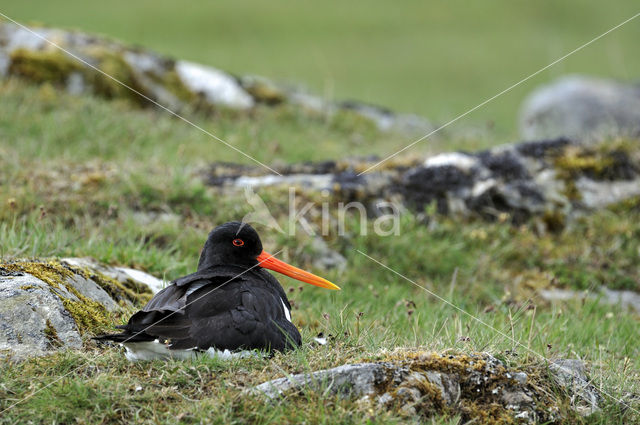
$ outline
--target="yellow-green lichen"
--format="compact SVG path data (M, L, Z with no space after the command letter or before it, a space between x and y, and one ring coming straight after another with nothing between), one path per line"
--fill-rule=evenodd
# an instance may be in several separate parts
M78 62L64 53L58 50L47 50L37 51L25 49L15 49L10 56L11 63L9 70L9 74L20 76L39 83L46 82L61 84L65 83L68 77L71 73L80 69Z
M585 174L589 174L596 177L601 177L607 168L613 166L613 159L605 153L592 151L579 147L572 146L565 149L563 154L559 156L555 159L555 168L569 177L577 177Z
M149 287L137 282L132 279L128 279L123 282L100 273L84 268L75 270L81 271L84 277L94 281L102 288L117 302L124 307L128 307L130 302L135 306L141 306L147 303L152 298L153 294Z
M198 99L198 95L192 91L185 85L175 69L171 69L163 74L161 78L156 81L179 99L187 103L195 103Z
M388 379L383 387L377 389L380 394L387 393L392 397L394 407L407 406L415 409L416 413L426 416L434 414L462 414L462 420L482 424L510 424L518 422L514 417L516 412L507 407L501 397L503 390L511 388L515 392L525 390L533 396L532 404L523 407L527 409L533 409L538 419L553 420L555 408L567 398L560 393L550 392L547 368L544 364L527 365L516 369L506 367L500 362L482 353L469 353L445 354L401 350L385 356L384 360L403 365L411 372L417 372L425 377L427 372L437 372L456 376L460 386L460 397L454 408L445 404L439 388L428 380L418 379L409 380L397 387ZM419 401L407 404L403 397L406 393L400 389L407 386L419 390L421 396ZM524 371L527 375L526 383L520 384L513 380L513 372Z
M264 103L268 105L276 105L282 103L286 100L286 96L284 92L269 82L256 79L244 85L245 90L259 103Z
M50 345L54 348L58 348L64 345L60 339L55 328L51 322L47 318L44 330L45 335Z
M130 306L129 301L138 307L151 297L151 292L148 288L143 292L137 293L133 290L139 287L131 283L123 284L100 273L91 271L85 268L72 267L55 260L40 261L34 260L29 261L23 260L2 264L3 268L9 271L27 273L39 279L48 284L56 295L60 297L64 306L74 319L80 332L94 334L110 328L114 320L113 315L100 303L81 294L70 282L76 274L93 280L118 301L121 306ZM76 299L64 297L60 292L55 290L63 288L73 295Z
M97 61L96 66L104 73L99 73L92 69L85 69L84 75L88 83L92 86L95 93L113 100L115 98L132 100L136 103L141 103L143 99L122 84L124 84L139 91L140 89L132 69L122 56L122 53L106 47L93 46L87 50L87 53ZM105 74L106 74L114 78L109 78Z

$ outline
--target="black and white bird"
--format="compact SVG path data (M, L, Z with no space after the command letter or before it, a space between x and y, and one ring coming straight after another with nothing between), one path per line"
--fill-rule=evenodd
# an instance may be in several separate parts
M190 358L204 352L210 355L225 358L245 355L253 350L270 352L274 350L282 351L299 346L301 342L300 333L291 321L291 306L281 285L266 269L274 270L298 280L321 287L336 290L341 289L325 279L287 264L264 251L258 234L249 224L237 222L229 222L217 227L210 233L202 251L196 272L178 279L159 292L139 311L132 316L126 325L118 326L124 332L96 337L100 341L112 341L120 343L126 348L126 357L131 361L164 358Z

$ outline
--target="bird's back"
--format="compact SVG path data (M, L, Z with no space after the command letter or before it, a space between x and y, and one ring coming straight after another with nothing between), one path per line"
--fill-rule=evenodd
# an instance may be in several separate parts
M300 334L290 319L290 304L283 289L274 277L262 269L247 270L238 266L226 265L207 268L177 280L154 296L142 310L133 315L127 324L120 327L124 331L120 334L103 336L97 339L121 342L131 351L137 347L161 351L172 357L183 357L184 352L191 353L213 349L222 351L253 350L280 351L299 346L301 342ZM160 344L156 347L149 347L149 344Z

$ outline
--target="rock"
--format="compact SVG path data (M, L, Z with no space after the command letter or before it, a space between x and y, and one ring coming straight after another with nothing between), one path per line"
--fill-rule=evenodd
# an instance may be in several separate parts
M550 289L544 289L539 292L541 298L548 301L567 301L576 300L580 301L585 299L596 300L604 304L616 306L620 309L631 309L640 314L640 295L636 292L628 290L613 290L603 287L599 292L593 293L586 291L578 291L554 288Z
M30 275L14 276L8 276L0 275L0 357L8 357L19 360L27 357L44 355L61 348L81 348L82 340L75 321L65 308L61 299L62 294L53 292L48 284ZM72 296L68 292L64 295Z
M429 122L419 116L398 114L380 107L357 102L329 102L298 89L281 86L263 77L250 75L237 77L216 68L186 61L172 59L138 47L130 47L113 41L79 32L45 27L33 27L26 29L9 22L0 22L0 77L16 76L39 83L50 83L64 88L74 94L92 93L109 98L124 98L140 106L160 106L177 113L189 109L208 111L222 108L240 111L246 111L260 104L270 107L289 105L311 115L339 119L341 113L351 113L372 124L381 131L396 131L414 134L430 132L432 128ZM73 58L50 44L46 40L54 42L80 59ZM110 78L86 65L83 61L114 78ZM119 84L116 79L129 87Z
M49 354L57 350L82 347L83 336L111 326L111 315L120 311L123 306L140 306L150 298L151 291L144 282L134 280L135 274L123 269L108 267L87 259L67 259L63 260L36 261L17 260L0 264L0 357L7 357L12 360L21 360L28 357Z
M326 388L330 394L338 394L344 397L361 397L367 395L375 394L376 385L380 385L391 377L404 373L389 363L363 363L359 364L350 364L308 374L300 374L289 377L272 380L259 385L251 389L251 393L260 393L270 398L274 398L292 391L299 391L305 388L317 389Z
M303 257L303 261L306 260L310 261L314 268L322 270L337 269L338 271L342 271L346 268L347 262L346 258L339 253L329 248L325 241L320 237L314 237L309 247L309 254Z
M568 391L571 396L571 403L578 413L584 416L592 414L599 410L599 404L601 401L601 397L596 388L590 382L586 375L586 369L584 364L581 360L575 359L562 359L557 360L550 364L550 369L553 373L553 377L557 383Z
M640 196L640 179L635 179L627 181L612 182L608 181L603 182L599 181L595 181L585 177L583 177L576 180L575 184L577 189L581 195L583 205L589 208L596 209L602 208L631 198Z
M144 293L146 288L138 284L146 285L154 295L166 286L166 282L142 271L128 268L113 266L106 266L90 258L62 258L60 261L71 266L85 268L98 272L118 281L123 284L127 284L136 288L139 292Z
M520 127L522 136L527 139L543 139L565 137L573 140L590 142L620 137L638 137L640 133L640 86L636 84L626 84L616 81L575 75L561 78L551 83L536 89L524 102L521 110Z
M393 205L396 212L409 208L420 214L433 213L428 208L433 205L435 212L466 217L508 220L517 225L532 218L544 229L560 230L567 219L594 209L599 209L640 196L640 146L634 143L579 145L562 138L500 146L480 152L452 152L435 155L421 162L393 160L370 170L378 162L379 158L349 158L315 164L305 163L276 168L281 175L266 174L260 167L234 166L230 164L213 164L208 173L207 182L224 190L235 190L246 187L275 186L304 188L306 193L317 191L331 195L331 202L345 204L355 201L361 203L369 216L377 216L381 204Z
M397 114L386 108L379 106L356 101L343 101L337 105L339 109L345 109L356 113L371 120L380 131L392 131L411 134L423 134L432 132L435 127L426 120L415 115L403 114Z
M248 109L254 105L253 98L246 92L242 88L236 80L227 74L223 72L213 68L185 61L178 61L175 68L178 75L184 84L193 92L201 95L211 104L215 105L217 104L234 109Z
M276 105L285 102L287 98L287 94L284 89L282 89L264 77L256 76L244 76L240 78L240 83L243 89L252 96L255 101L259 103L264 103L268 105Z
M422 353L405 358L397 357L392 360L374 363L347 364L335 368L268 381L246 391L247 394L258 394L273 399L283 396L303 395L309 391L346 398L357 398L359 404L366 404L379 409L394 409L406 416L422 415L427 417L435 413L455 412L462 415L463 422L476 420L500 422L519 418L531 423L559 420L558 412L566 397L573 401L580 399L580 403L571 404L582 413L594 413L598 408L600 399L598 394L588 382L582 362L575 360L559 360L553 363L549 370L544 364L539 364L534 383L527 373L506 367L503 363L488 354L474 355L440 355L433 353ZM553 381L542 381L548 370L552 373ZM564 395L558 394L554 385L560 385ZM588 402L589 412L583 409L583 402Z

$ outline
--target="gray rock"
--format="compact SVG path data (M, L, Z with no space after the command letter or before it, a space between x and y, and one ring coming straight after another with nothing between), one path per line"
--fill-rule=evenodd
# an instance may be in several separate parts
M109 295L106 291L95 282L78 274L76 274L67 280L68 283L72 285L74 289L83 296L87 298L98 302L105 307L107 311L115 311L120 307Z
M242 88L236 79L221 71L213 68L185 61L178 61L175 66L175 69L183 83L195 93L201 94L210 104L219 105L235 109L246 109L251 108L254 104L253 98L246 92Z
M578 359L559 359L550 364L550 369L553 373L553 377L559 385L568 390L571 395L571 400L572 404L581 415L587 416L599 410L599 405L601 401L601 396L595 387L591 383L586 374L586 370L584 362Z
M379 204L393 205L396 213L410 208L422 215L433 204L437 213L467 217L474 216L489 219L507 219L517 225L533 217L542 232L549 226L558 231L570 218L629 199L640 196L640 146L629 144L619 147L610 147L605 143L594 146L576 145L565 138L500 146L480 152L450 152L429 157L421 163L417 162L386 164L362 174L359 170L368 169L378 162L378 158L348 159L312 164L294 164L278 170L282 176L267 175L260 167L235 166L228 164L213 166L208 182L225 190L249 186L273 185L302 187L309 191L326 191L332 195L332 201L346 204L356 201L363 205L369 218L379 216Z
M339 253L329 248L325 241L320 237L314 237L310 245L312 265L316 268L322 270L335 269L342 271L346 268L347 262L346 258Z
M258 394L274 399L284 395L302 394L306 391L320 391L326 395L337 395L343 398L357 398L359 404L368 404L384 409L396 408L403 415L432 414L435 405L456 410L463 396L467 403L486 403L494 406L498 404L516 418L521 418L533 423L558 419L552 412L558 409L544 405L544 401L538 399L545 390L540 393L539 381L535 386L527 383L528 377L524 372L509 370L496 358L486 354L478 357L484 366L480 369L470 367L463 370L452 369L446 373L436 370L424 370L424 366L413 367L420 364L420 358L407 361L349 364L329 369L272 380L245 391L249 394ZM587 378L583 363L578 360L559 360L551 364L550 370L553 377L546 392L554 392L554 384L562 387L571 398L572 404L581 414L591 414L599 409L600 397ZM434 398L433 387L438 389L440 396ZM455 362L455 356L444 356L440 359L452 358Z
M527 139L543 139L565 137L578 141L587 141L605 140L614 137L637 137L640 133L640 86L633 84L626 84L615 81L576 75L565 77L537 89L525 100L521 110L520 127L522 136Z
M457 377L451 374L446 374L433 371L427 371L425 374L428 381L439 389L443 400L447 406L454 406L459 401L461 394L460 384Z
M76 267L81 267L96 271L116 280L122 283L132 280L148 287L154 294L158 292L166 286L166 282L142 271L129 268L110 266L104 265L91 258L62 258L60 262Z
M233 181L233 185L242 188L246 187L257 188L267 186L297 186L312 190L327 190L331 188L333 180L333 176L329 174L321 175L300 174L286 175L277 175L271 174L262 176L241 176Z
M13 359L18 360L33 356L44 355L63 348L79 348L83 345L81 337L74 320L64 307L60 296L55 293L48 284L30 275L16 276L0 276L0 356L7 356ZM69 298L75 298L65 290L61 289L55 292L65 295Z
M549 301L567 301L576 300L580 301L585 299L596 300L603 304L615 306L621 309L631 309L640 314L640 295L636 292L628 290L612 290L604 287L598 292L594 293L587 291L579 291L564 289L553 288L540 290L539 294L542 299Z
M123 268L116 268L102 265L90 259L67 259L61 261L55 267L43 262L42 269L47 272L47 282L25 272L11 270L10 265L0 266L0 357L7 357L13 360L21 360L28 357L45 355L63 349L76 349L82 347L81 329L82 321L76 322L74 314L82 314L76 311L78 305L88 300L95 302L98 309L105 313L113 312L119 309L122 302L131 304L132 301L122 294L122 290L111 286L102 287L98 282L105 284L104 276L99 278L99 273L126 283L129 288L137 288L148 291L145 283L150 281L148 275L143 276L141 272ZM30 260L20 267L24 270L35 269L39 263ZM11 266L20 265L21 261L17 260ZM75 305L72 310L66 309L71 305Z
M101 70L105 58L110 65L104 70L115 74L110 76L122 81L137 92L140 98L124 89L110 89L116 82L77 61L78 69L69 69L69 74L60 78L57 74L53 83L65 82L66 89L73 94L92 92L110 97L122 97L139 100L140 105L158 104L175 112L185 110L187 106L207 110L222 107L237 110L247 110L259 103L268 106L287 104L298 106L307 113L329 117L341 111L349 110L369 120L381 131L398 131L408 133L425 133L432 130L431 124L423 118L413 115L397 114L383 108L356 102L329 102L298 89L279 85L265 78L251 75L236 77L218 69L199 64L167 58L145 49L128 47L119 43L74 31L40 27L26 29L9 22L0 22L0 76L7 76L11 71L11 55L21 48L29 52L58 53L57 49L46 40L52 41L87 63ZM76 59L72 59L61 54L60 57L75 63ZM28 73L22 73L21 78L34 78Z
M316 389L325 388L328 393L340 395L344 397L360 397L375 394L376 386L388 380L390 375L406 374L406 371L400 370L391 363L362 363L358 364L349 364L326 370L305 374L300 374L268 381L249 390L253 393L260 393L271 399L293 391L300 391L305 388Z
M589 208L598 209L635 197L640 196L640 179L636 179L628 181L596 181L583 177L576 180L575 185L581 194L582 201L583 205Z

